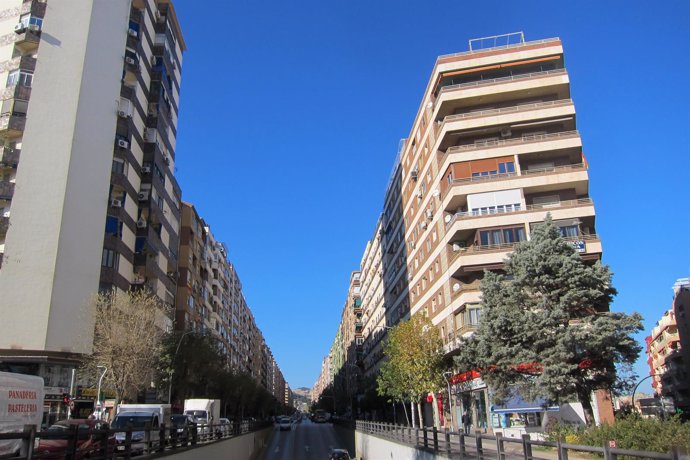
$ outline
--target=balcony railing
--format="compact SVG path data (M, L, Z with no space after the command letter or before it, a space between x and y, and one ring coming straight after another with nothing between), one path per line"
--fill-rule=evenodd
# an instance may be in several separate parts
M455 213L449 221L448 220L447 226L451 226L456 220L474 218L489 217L501 214L507 214L531 212L536 211L552 209L558 209L584 206L593 204L591 198L579 198L581 199L559 201L559 202L539 204L527 205L523 210L523 208L500 211L495 210L487 213L482 213L479 211L467 211Z
M579 137L579 132L576 130L562 132L536 135L526 135L519 137L501 140L495 140L481 141L470 144L460 145L450 147L446 150L446 154L449 154L468 151L508 146L561 139Z
M521 80L525 80L535 78L540 78L550 76L567 74L566 69L554 69L554 70L535 72L502 77L450 85L442 87L439 92L439 98L442 93L455 90L460 89L493 85L502 83L506 83Z
M437 61L451 58L470 55L474 54L478 54L490 51L501 49L506 49L517 48L539 44L554 42L560 42L560 38L549 38L551 39L546 39L524 42L512 44L503 45L492 47L488 47L480 49L475 50L471 50L444 55L438 57Z
M548 101L499 108L468 112L446 116L443 121L443 124L460 120L487 116L536 110L547 108L567 106L573 104L572 99L564 99L560 100Z

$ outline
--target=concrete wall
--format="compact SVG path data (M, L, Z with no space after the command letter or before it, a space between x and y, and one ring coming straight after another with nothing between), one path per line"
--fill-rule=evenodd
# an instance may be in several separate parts
M428 452L414 447L401 444L371 435L355 431L356 458L360 460L444 460L449 459L445 455Z
M170 455L166 455L166 458L178 460L197 459L211 460L220 459L225 460L229 458L236 460L252 460L256 458L265 445L268 438L274 429L270 427L265 429L226 440L216 442L203 447L199 447L186 450L177 454Z

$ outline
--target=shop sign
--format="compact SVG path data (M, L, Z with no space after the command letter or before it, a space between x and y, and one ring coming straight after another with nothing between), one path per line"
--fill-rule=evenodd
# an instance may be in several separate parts
M67 393L69 393L69 389L64 387L58 387L45 386L44 391L46 399L53 399L47 397L50 396L55 395L59 396L59 399L62 399L62 394Z
M473 391L476 390L486 388L485 382L483 382L482 378L477 378L463 382L458 383L454 386L457 393Z

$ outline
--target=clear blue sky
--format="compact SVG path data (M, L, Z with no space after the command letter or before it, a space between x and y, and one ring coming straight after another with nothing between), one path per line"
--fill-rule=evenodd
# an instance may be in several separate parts
M523 30L527 40L561 37L577 112L577 121L590 167L591 193L597 212L597 231L603 238L605 263L611 266L619 294L612 309L643 314L648 332L671 302L673 281L690 275L688 189L690 142L690 94L689 89L690 2L606 1L531 2L461 1L315 1L236 0L201 3L197 0L174 0L188 47L184 59L176 168L185 200L194 203L218 239L227 243L252 311L291 387L312 386L335 333L346 297L350 271L357 269L367 239L372 236L399 139L407 136L437 55L467 50L467 39ZM636 369L645 376L644 354Z

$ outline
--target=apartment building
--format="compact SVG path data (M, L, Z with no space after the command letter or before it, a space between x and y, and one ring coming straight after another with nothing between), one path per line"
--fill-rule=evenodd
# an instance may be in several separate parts
M167 303L173 306L179 241L180 190L174 175L175 152L182 60L185 44L171 0L112 0L108 1L54 0L4 0L0 6L0 77L2 108L0 115L0 264L0 368L44 376L48 400L58 399L69 385L71 371L82 354L92 351L94 317L87 305L99 290L124 290L145 285Z
M526 42L521 33L470 41L470 50L437 58L408 137L401 142L374 237L367 244L360 267L363 314L364 368L366 375L376 376L383 357L381 342L388 328L416 313L428 316L442 336L446 353L452 356L462 338L474 333L481 316L479 284L485 270L500 270L515 244L530 238L531 231L550 213L555 224L584 260L593 263L602 258L602 244L596 232L594 204L589 194L588 167L577 128L575 106L570 96L570 77L566 69L562 42L557 38ZM478 375L456 376L454 407L458 408L457 420L464 407L472 410L476 428L490 428L490 403L486 386ZM607 405L604 396L598 394L593 404L602 408Z
M228 260L228 246L217 240L206 221L200 217L193 204L182 202L179 259L178 271L174 275L177 282L175 317L175 329L179 331L192 331L209 335L214 338L219 349L227 359L227 364L231 369L249 374L280 401L284 399L284 378L246 302L235 266Z
M645 340L652 383L656 396L669 398L673 399L675 406L687 413L690 409L690 323L686 315L686 306L690 305L690 278L678 279L673 287L674 295L672 307L664 313L661 319L657 322L650 335Z

